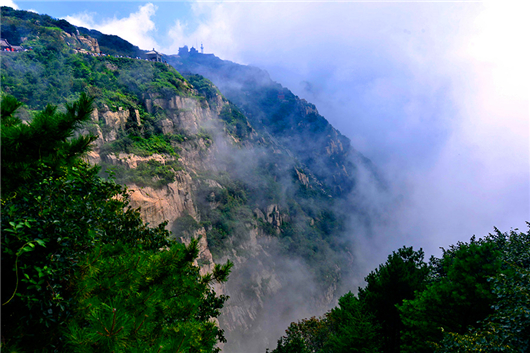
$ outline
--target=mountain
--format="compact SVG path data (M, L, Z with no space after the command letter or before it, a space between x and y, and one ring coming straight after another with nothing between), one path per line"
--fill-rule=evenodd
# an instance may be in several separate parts
M355 188L355 173L358 163L376 173L370 161L355 150L348 139L330 125L326 119L320 115L314 105L294 95L290 90L278 83L271 80L267 72L255 67L241 65L221 59L212 54L201 54L195 50L188 51L186 46L179 50L179 55L165 55L164 59L183 74L199 74L211 80L229 100L241 109L254 128L271 136L289 149L304 166L328 187L327 192L334 197L345 197Z
M7 20L2 22L1 27L2 38L6 39L13 45L19 45L24 42L27 46L31 46L31 35L37 35L44 28L48 29L53 28L60 29L69 38L77 39L77 44L81 47L88 45L89 47L94 43L98 42L98 46L93 48L95 52L102 52L111 55L116 55L145 58L145 51L137 47L115 35L107 35L95 30L75 26L63 19L55 19L47 15L41 15L33 12L21 11L6 7L2 7L2 15ZM68 45L74 43L67 41ZM85 40L85 38L91 38L91 40Z
M2 92L10 94L26 104L19 117L31 120L33 110L41 109L48 103L61 106L76 99L80 92L85 92L96 98L92 120L78 133L98 136L88 160L102 167L101 176L112 174L117 182L128 185L133 206L141 208L142 217L154 226L164 221L177 239L188 244L193 237L199 239L200 252L197 264L205 274L216 264L230 259L235 265L227 284L216 286L216 291L231 296L219 321L228 341L223 349L228 352L256 352L272 346L290 322L310 315L321 314L333 304L340 293L341 285L354 269L353 219L368 224L374 220L358 205L359 173L366 173L383 189L373 164L350 146L350 141L331 126L315 107L270 79L267 73L259 69L224 61L212 55L185 52L164 58L167 64L134 58L143 56L141 51L120 38L73 26L63 20L2 7L2 33L13 44L30 50L18 52L2 52L1 70Z

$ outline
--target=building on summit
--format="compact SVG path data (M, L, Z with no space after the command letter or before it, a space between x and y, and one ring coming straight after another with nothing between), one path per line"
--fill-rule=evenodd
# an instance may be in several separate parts
M153 47L153 50L148 52L145 54L147 58L149 61L162 62L162 57L160 53L158 53Z
M185 45L184 46L179 48L178 55L182 57L183 56L187 56L189 52L188 47L189 46Z
M185 46L179 48L178 52L178 56L182 58L184 58L190 56L197 56L199 55L204 57L202 58L213 58L216 56L213 54L204 54L204 47L202 43L201 42L200 51L198 50L194 47L189 48L187 45L183 45Z

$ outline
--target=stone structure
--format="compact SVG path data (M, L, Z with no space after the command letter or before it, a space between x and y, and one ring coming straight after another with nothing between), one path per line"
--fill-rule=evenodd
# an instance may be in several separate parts
M145 54L148 60L158 62L162 62L162 57L160 53L158 53L153 47L153 50L148 52Z

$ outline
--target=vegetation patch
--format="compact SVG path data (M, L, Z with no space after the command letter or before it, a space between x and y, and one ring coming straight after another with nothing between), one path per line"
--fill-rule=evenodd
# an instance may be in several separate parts
M190 233L200 228L200 225L191 215L187 214L185 215L180 217L176 219L173 225L172 232L175 236L181 235L184 231Z
M101 147L101 154L105 154L121 152L137 155L143 157L147 157L156 154L164 154L178 158L178 154L170 142L175 141L179 141L183 138L178 135L169 135L155 134L157 135L152 135L147 138L131 135L126 136Z
M133 183L141 187L147 187L160 188L169 184L175 181L175 172L181 170L182 168L177 161L166 161L165 164L153 159L146 162L140 162L137 164L137 168L127 168L121 165L117 165L117 166L104 163L101 163L103 172L114 178L117 183L122 184L129 184Z
M244 138L248 136L252 130L248 123L247 119L237 107L231 103L223 106L219 116L227 125L228 130L235 135L240 138Z
M221 94L217 88L213 84L211 81L200 75L196 74L189 74L185 76L186 78L200 94L208 99L209 102L216 97Z

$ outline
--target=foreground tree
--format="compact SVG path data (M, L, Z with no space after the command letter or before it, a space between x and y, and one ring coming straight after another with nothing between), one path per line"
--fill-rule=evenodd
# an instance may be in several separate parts
M213 274L200 277L198 268L193 263L198 253L196 241L187 246L174 242L162 224L155 228L148 227L128 204L128 194L124 187L97 177L98 168L87 165L80 157L86 152L93 136L72 138L76 128L89 119L92 100L82 94L78 102L66 107L65 114L50 106L40 112L26 125L13 115L19 104L9 97L2 100L2 346L5 351L72 351L87 352L136 351L141 352L182 350L207 352L214 351L216 342L224 340L223 332L210 320L218 316L226 297L217 297L211 287L213 281L226 281L231 264L216 267Z
M379 334L380 326L376 323L374 314L368 311L365 304L350 292L339 299L339 306L331 310L329 317L331 332L329 338L325 344L325 352L344 353L375 353L380 352L381 342Z
M406 300L399 308L401 316L406 327L403 337L403 351L408 352L432 352L438 349L442 351L469 351L466 342L484 343L497 341L508 342L508 336L522 334L529 331L527 315L530 315L527 278L530 250L529 233L501 233L496 229L496 233L477 240L473 237L469 243L460 242L444 251L442 258L430 261L435 275L424 291L418 293L413 300ZM485 351L495 351L491 347ZM508 350L507 346L499 351Z
M382 352L400 352L401 334L404 328L397 306L405 300L414 299L415 292L422 291L425 287L429 269L424 260L424 254L422 250L414 251L412 247L402 247L388 256L386 263L382 264L365 278L367 286L359 289L359 298L366 310L374 315L375 322L379 324L378 336L377 340L382 343Z
M436 346L436 352L504 352L521 353L530 351L530 230L526 233L518 233L512 230L508 233L502 233L496 229L496 233L488 238L500 245L501 272L489 279L492 286L492 293L495 297L491 308L493 312L466 333L445 332L442 342Z

